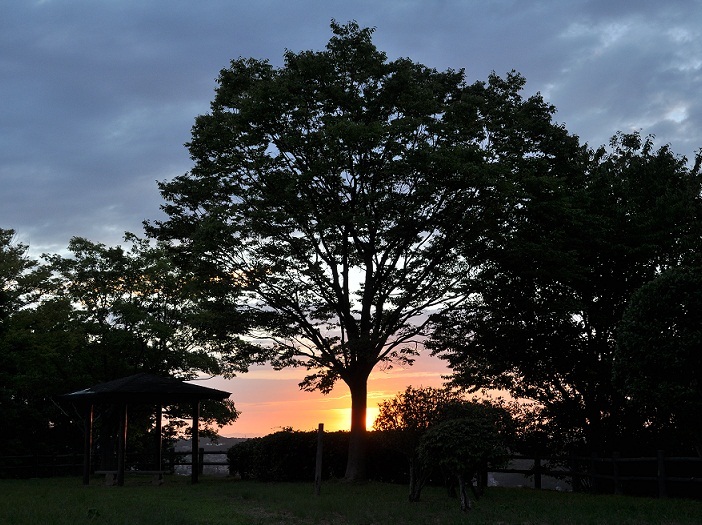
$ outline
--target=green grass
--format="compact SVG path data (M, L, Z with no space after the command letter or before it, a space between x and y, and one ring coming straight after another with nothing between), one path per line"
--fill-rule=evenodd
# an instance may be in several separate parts
M125 487L105 487L97 478L86 488L77 477L31 480L0 480L0 525L78 525L82 524L131 525L251 525L260 524L373 525L529 524L533 525L578 524L656 525L702 524L702 501L664 500L610 496L595 496L523 489L491 488L466 515L460 512L457 500L448 498L443 489L426 488L419 503L407 503L407 487L375 483L356 485L341 483L325 483L320 497L314 496L312 484L269 484L218 478L206 478L196 485L190 485L187 478L169 477L163 486L153 486L143 478L128 479Z

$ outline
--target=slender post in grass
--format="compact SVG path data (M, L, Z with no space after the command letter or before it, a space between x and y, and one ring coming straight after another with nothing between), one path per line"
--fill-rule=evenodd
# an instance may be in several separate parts
M124 486L125 466L126 443L128 422L128 413L127 402L121 404L120 409L119 434L118 436L117 481L118 486Z
M320 423L318 427L317 442L316 458L315 475L315 495L319 496L321 492L322 471L323 449L323 444L324 424Z
M621 456L619 452L614 452L612 459L613 472L614 490L614 495L620 495L623 493L622 490L619 467L619 460Z
M574 452L571 452L570 457L571 480L573 492L582 492L582 480L580 471L581 467L578 459Z
M83 485L89 485L90 481L91 465L92 443L93 406L90 402L87 407L84 422L84 448L83 471Z
M657 450L657 461L658 467L657 471L658 483L658 498L666 498L667 496L666 478L665 465L665 454L663 450Z
M596 466L597 456L597 452L592 452L590 456L590 464L589 468L590 480L590 487L595 493L599 493L599 481L597 477Z
M541 459L538 455L534 460L534 489L542 489L542 472Z
M191 453L192 457L191 464L192 462L191 471L191 482L194 484L198 483L199 467L199 424L200 404L199 400L193 401L193 411L192 438L192 444Z
M163 478L162 470L163 466L162 443L162 422L163 406L160 402L157 406L156 417L155 416L156 424L155 432L156 434L156 471L159 472L158 477L159 483Z

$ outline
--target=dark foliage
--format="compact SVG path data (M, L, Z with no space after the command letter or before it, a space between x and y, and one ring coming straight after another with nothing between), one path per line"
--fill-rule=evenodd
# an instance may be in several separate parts
M666 439L668 447L677 440L694 448L698 455L702 456L702 424L700 417L702 410L702 269L699 265L669 269L638 290L629 301L619 330L615 366L616 378L629 403L647 419L647 427Z
M454 369L454 382L468 388L503 388L516 398L533 400L541 406L541 431L555 444L601 452L621 449L646 432L646 418L632 411L613 380L617 331L630 296L664 270L696 258L702 237L702 208L699 163L691 167L666 146L656 149L652 140L635 133L615 135L609 149L602 148L565 166L517 173L506 182L509 193L503 230L496 230L494 247L473 283L476 292L471 303L443 318L439 317L430 344Z
M313 481L315 476L317 437L317 431L299 431L285 430L262 437L249 439L235 445L229 449L227 455L231 475L239 476L243 479L263 481ZM394 483L406 483L408 479L408 469L405 457L399 453L386 448L380 432L371 432L368 438L368 478L373 480ZM323 449L323 479L340 479L344 477L348 450L349 432L329 432L324 434Z
M79 238L72 239L68 247L71 256L47 255L39 262L27 256L28 247L13 241L13 230L0 230L0 414L4 427L0 440L4 455L20 455L30 453L59 454L79 449L83 442L83 409L61 401L61 395L141 371L184 378L193 378L200 372L219 373L218 354L198 335L200 314L196 292L161 247L127 234L125 240L132 248L110 247ZM155 406L130 408L129 450L153 455ZM117 425L112 406L95 406L94 439L101 466L112 460L107 458L115 449ZM238 414L232 403L211 402L202 405L203 435L213 434L217 426L233 421ZM167 407L172 424L164 432L169 439L181 428L181 418L190 418L190 407Z
M269 362L278 368L296 366L308 370L300 386L327 392L339 380L351 390L352 414L347 478L363 479L368 376L376 366L411 365L427 332L427 313L447 310L471 297L472 289L462 285L493 241L487 232L504 224L505 196L501 190L516 172L524 177L539 170L577 170L578 140L551 119L555 110L538 95L522 97L525 80L515 72L468 84L463 70L438 71L404 58L392 61L372 43L373 29L332 23L333 35L324 51L286 52L284 67L273 67L268 61L240 58L221 71L210 113L197 117L188 146L194 165L190 172L160 184L167 220L147 226L150 233L174 246L203 282L227 283L230 287L229 302L245 310L256 334L270 338L259 346L235 344L231 365L243 368L258 362Z

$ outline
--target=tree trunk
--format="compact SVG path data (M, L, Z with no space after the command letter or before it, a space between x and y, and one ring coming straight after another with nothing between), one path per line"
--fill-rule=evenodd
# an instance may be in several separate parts
M463 475L458 474L459 493L460 503L460 507L463 512L468 512L471 508L471 503L468 494L467 487L467 483Z
M427 477L425 471L420 462L419 458L415 456L410 458L409 463L410 490L409 495L409 502L416 502L420 500L421 492L426 481Z
M366 480L366 466L367 444L366 426L367 406L367 374L361 378L352 378L353 380L347 382L350 389L352 402L351 417L351 423L348 456L345 478L348 481L362 481Z

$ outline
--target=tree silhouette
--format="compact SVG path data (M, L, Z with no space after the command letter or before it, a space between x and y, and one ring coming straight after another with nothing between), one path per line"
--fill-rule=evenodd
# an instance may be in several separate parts
M463 71L439 72L406 59L390 60L371 42L373 30L331 22L333 35L324 51L286 52L284 66L276 69L266 61L240 58L221 71L210 113L197 117L188 146L195 165L189 173L160 184L167 220L146 225L150 233L173 244L182 260L203 282L217 286L218 298L210 303L225 321L227 310L249 321L250 330L241 336L231 361L241 368L253 363L270 362L277 368L303 366L308 372L300 387L328 393L339 379L349 386L352 402L351 438L346 478L363 479L368 376L376 366L411 365L426 334L427 312L443 311L465 301L471 290L461 284L471 273L478 254L487 248L485 230L497 224L501 208L495 187L524 161L536 165L546 142L558 143L567 133L550 122L553 109L538 96L523 100L519 94L525 81L514 72L504 79L492 74L488 83L466 84Z
M562 442L599 450L618 446L617 440L629 440L627 432L642 428L642 421L630 420L626 401L612 381L617 331L631 295L661 272L696 257L702 237L699 160L692 168L666 146L655 149L652 139L635 134L616 134L609 147L589 152L587 163L574 164L570 171L522 173L512 179L511 196L520 205L510 208L509 233L495 238L495 247L475 280L475 301L439 322L430 345L450 362L456 383L473 388L504 388L516 398L535 400L545 408L542 416L551 421Z
M383 401L379 406L379 413L374 424L374 429L381 432L385 439L386 445L398 451L407 457L409 464L409 502L419 501L422 489L428 479L430 471L419 459L418 450L421 438L431 426L439 422L446 417L445 413L449 404L457 404L463 401L459 393L448 389L438 389L430 387L420 388L415 388L408 386L405 391L397 394L394 398Z

